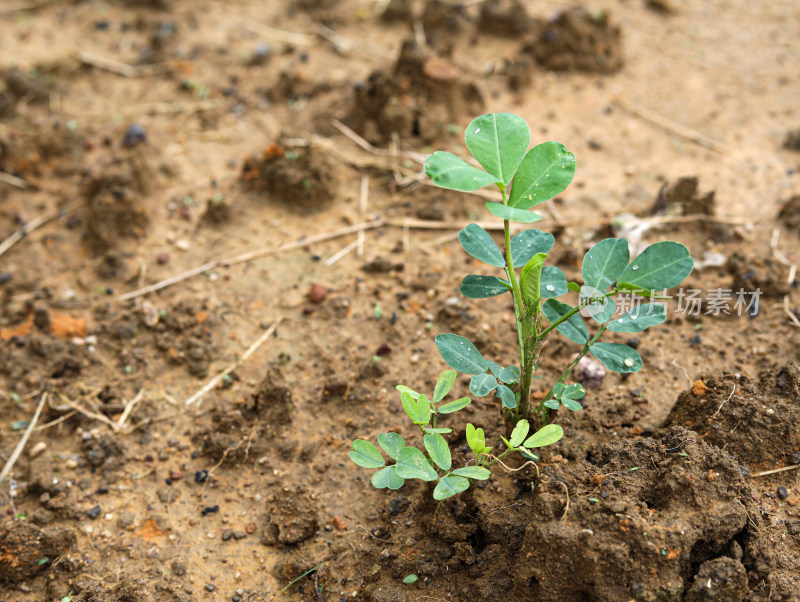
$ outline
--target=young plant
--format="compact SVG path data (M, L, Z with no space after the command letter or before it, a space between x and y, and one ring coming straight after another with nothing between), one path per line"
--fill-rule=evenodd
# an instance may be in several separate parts
M442 188L471 192L486 186L497 186L501 202L487 201L487 210L503 220L504 245L500 249L485 228L471 223L459 233L459 242L470 256L502 270L502 276L466 275L459 290L465 297L479 299L510 293L515 313L519 364L506 366L485 358L470 340L453 333L439 334L434 341L445 363L453 369L471 376L469 390L478 397L494 393L514 427L503 455L551 444L563 436L561 427L550 424L559 408L579 412L585 392L580 384L565 384L580 360L589 352L610 371L633 374L643 367L638 352L628 345L598 341L605 332L637 333L666 320L666 307L654 300L669 298L657 293L679 285L692 271L693 261L684 245L668 240L647 247L631 261L627 239L608 238L589 249L582 262L582 283L568 281L559 267L545 265L554 241L553 234L530 228L511 237L511 222L530 224L543 218L529 210L563 192L574 178L575 158L560 142L544 142L530 149L530 129L520 116L502 113L482 115L471 122L465 133L466 146L483 170L448 152L436 151L425 161L425 173ZM363 440L356 441L351 456L358 465L382 469L372 476L375 487L400 487L404 478L438 479L439 500L468 488L468 480L487 473L450 471L449 449L435 420L449 404L436 408L434 404L444 397L434 394L434 403L405 387L398 387L407 414L423 430L423 442L430 460L419 449L406 447L400 436L392 433L379 436L379 444L398 464L386 467L378 448ZM537 404L531 404L531 388L542 349L553 330L583 347ZM487 468L497 459L488 460L483 431L467 425L467 440L480 466L470 468ZM623 294L630 299L631 309L616 318L617 302ZM557 299L571 291L579 294L574 306ZM597 324L593 335L585 325L584 316ZM417 472L405 467L413 457ZM465 407L469 398L450 403ZM535 434L526 439L531 427ZM642 308L643 298L650 302Z
M559 425L547 425L528 438L529 426L527 420L519 420L508 441L501 437L507 449L497 457L490 455L493 447L487 447L483 430L467 423L466 430L467 442L475 457L476 464L454 468L449 444L442 435L452 432L451 428L437 426L439 416L454 413L468 406L471 402L469 396L442 403L454 385L457 373L453 370L445 370L438 379L431 399L401 384L397 386L403 406L409 418L421 431L423 452L418 447L407 445L402 436L394 432L382 433L377 436L378 445L394 463L388 465L379 448L369 441L357 439L352 442L353 451L349 452L350 459L361 467L378 470L372 475L371 482L376 488L400 489L407 478L437 483L433 493L434 500L442 500L467 490L471 480L487 480L491 475L491 466L510 452L520 452L529 457L535 457L529 450L555 443L564 435Z

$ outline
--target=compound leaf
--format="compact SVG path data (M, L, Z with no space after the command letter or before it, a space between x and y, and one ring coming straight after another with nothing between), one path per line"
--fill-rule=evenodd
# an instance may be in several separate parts
M637 351L625 344L613 343L596 343L590 347L590 351L606 368L614 372L623 373L631 373L639 371L642 367L642 360Z
M508 387L504 385L497 386L496 397L501 399L503 407L509 409L513 409L517 407L517 400L514 392Z
M478 117L471 122L465 131L465 143L472 154L486 171L496 177L499 182L506 186L510 183L527 150L530 140L530 130L525 120L516 115L505 113L490 113Z
M469 164L454 154L438 150L428 157L424 164L424 172L438 187L467 192L476 190L496 182L495 177Z
M435 343L444 361L452 368L460 372L467 374L477 374L485 372L488 368L488 364L476 347L467 339L458 335L449 333L445 333L438 335L435 339Z
M573 179L575 171L575 157L562 143L550 141L538 145L528 151L520 164L513 182L508 204L513 207L520 209L529 209L536 205L552 198L564 191Z
M560 296L567 293L568 287L565 275L561 269L555 266L545 266L542 271L540 281L540 294L541 298L551 298Z
M375 445L368 441L360 439L357 439L352 442L353 451L349 452L349 456L352 461L358 465L365 468L379 468L385 466L385 461L380 452Z
M490 234L483 228L475 224L469 224L459 232L458 237L461 244L465 251L473 257L493 266L504 268L506 263L501 251L495 243Z
M446 499L462 492L469 488L469 483L468 479L461 476L456 476L450 475L442 478L434 489L433 495L434 499L438 501Z

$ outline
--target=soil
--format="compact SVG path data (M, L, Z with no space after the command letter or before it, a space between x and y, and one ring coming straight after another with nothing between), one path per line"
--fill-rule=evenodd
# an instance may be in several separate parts
M7 462L41 403L35 427L0 490L0 583L8 600L272 600L688 600L800 601L800 344L800 200L796 71L797 8L793 2L607 0L590 5L501 0L456 3L438 0L221 2L217 0L128 0L103 3L58 1L0 6L0 465ZM492 272L463 254L454 235L469 220L489 220L482 197L428 187L419 161L436 148L462 155L465 124L482 111L518 113L531 124L533 141L560 140L578 156L577 177L566 193L544 206L540 227L556 236L550 258L572 279L579 279L582 254L602 237L627 235L636 251L665 237L687 244L698 266L671 301L667 323L640 334L608 337L637 347L645 366L640 373L621 377L586 359L574 376L588 388L583 411L558 416L566 435L533 466L515 462L460 496L435 504L428 485L416 481L396 491L372 489L368 473L347 459L351 441L389 431L412 437L394 386L431 391L443 366L432 340L438 332L458 332L498 362L513 363L516 336L507 299L466 300L457 292L463 274ZM508 426L489 396L445 420L455 464L468 460L464 422L481 425L494 446ZM541 396L577 349L553 337L544 349L534 396ZM192 275L155 291L124 295L187 272ZM451 395L468 395L468 379L460 376ZM384 219L362 235L351 226Z

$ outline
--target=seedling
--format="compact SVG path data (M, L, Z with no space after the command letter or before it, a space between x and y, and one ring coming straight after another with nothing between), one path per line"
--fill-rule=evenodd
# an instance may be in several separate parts
M605 332L636 333L665 321L664 293L687 278L694 264L685 245L667 240L647 247L631 261L628 240L611 238L598 242L584 256L581 272L583 283L569 282L558 267L545 265L554 241L553 234L530 228L511 237L511 222L530 224L543 218L531 209L563 192L574 178L575 158L560 142L544 142L530 149L530 128L520 116L501 113L483 115L472 121L465 131L465 144L483 170L448 152L436 151L425 161L425 172L437 186L467 192L494 185L500 191L500 202L488 201L485 208L503 220L504 249L499 248L485 228L471 223L459 233L459 241L468 255L501 270L504 277L471 274L464 277L459 291L466 297L476 299L511 294L517 331L519 364L506 366L484 357L471 341L454 333L439 334L434 340L443 360L452 369L444 372L437 383L432 400L404 386L398 386L406 413L422 432L422 443L427 455L394 432L378 435L378 443L396 463L388 467L378 448L364 440L355 440L350 456L359 466L381 469L371 477L374 487L398 489L408 477L437 482L433 497L441 500L469 488L469 479L487 479L490 465L515 450L533 458L530 449L553 444L564 435L560 426L551 423L560 408L580 412L585 391L579 383L565 383L581 359L589 352L611 372L632 373L641 370L642 360L636 350L626 344L598 342ZM438 417L466 407L471 399L463 398L437 406L454 385L456 370L470 376L469 392L479 397L494 393L513 428L509 440L501 437L507 449L497 457L491 456L483 430L468 423L465 437L476 458L476 465L453 469L449 447L443 436L452 429L437 426ZM537 404L531 403L531 386L542 350L553 330L583 347ZM615 296L629 295L631 309L618 317ZM571 292L579 294L575 306L557 299ZM592 335L583 318L596 325Z

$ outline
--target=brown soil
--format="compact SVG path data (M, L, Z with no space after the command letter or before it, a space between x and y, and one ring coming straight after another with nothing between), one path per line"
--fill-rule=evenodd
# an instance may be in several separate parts
M800 122L795 82L796 8L793 2L607 2L584 6L497 0L459 3L434 0L245 2L140 0L94 3L58 1L0 8L0 246L0 309L0 466L7 462L45 393L41 417L0 491L0 581L8 600L228 600L610 600L800 600L800 388L800 296L798 292L800 168L792 127ZM443 366L432 340L441 331L466 335L489 357L511 364L516 338L507 299L466 300L457 291L464 273L493 273L461 252L452 225L487 219L483 198L427 187L419 161L435 148L463 154L463 127L481 111L520 113L531 125L533 141L560 140L578 156L577 180L546 208L541 226L556 238L550 257L571 280L578 279L584 250L606 236L626 235L637 250L664 237L684 242L699 261L683 288L699 290L693 311L681 311L676 290L666 324L640 334L608 337L638 348L644 370L623 378L586 361L575 376L586 385L585 411L557 417L566 434L536 465L505 472L442 504L433 503L430 487L415 481L396 491L378 491L347 457L352 439L392 431L412 437L394 386L431 390ZM464 422L482 425L492 446L507 429L496 403L487 396L445 421L456 464L468 459ZM534 394L540 397L577 349L554 337L546 345ZM319 237L374 218L387 222L362 234ZM133 298L119 296L189 271L193 276ZM738 314L735 294L761 290L759 303ZM452 395L468 395L468 379L460 376ZM426 221L426 228L396 226L405 218ZM211 382L194 404L184 403Z

